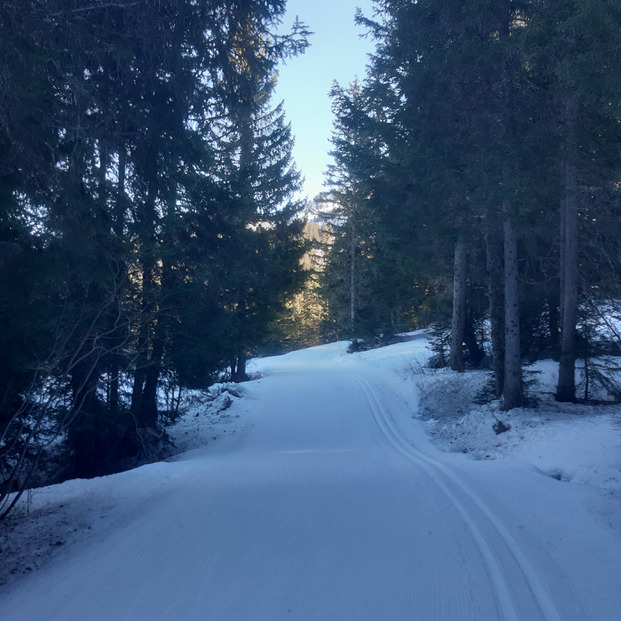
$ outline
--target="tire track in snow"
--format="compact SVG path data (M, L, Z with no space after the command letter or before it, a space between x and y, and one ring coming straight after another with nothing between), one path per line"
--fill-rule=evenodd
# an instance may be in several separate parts
M450 468L425 454L407 442L402 436L372 385L362 377L355 374L354 378L362 390L378 428L391 447L421 468L438 486L457 510L468 527L485 563L488 575L495 594L500 616L506 621L519 621L523 619L547 621L562 621L562 618L532 565L514 538L503 523L497 518L489 508Z

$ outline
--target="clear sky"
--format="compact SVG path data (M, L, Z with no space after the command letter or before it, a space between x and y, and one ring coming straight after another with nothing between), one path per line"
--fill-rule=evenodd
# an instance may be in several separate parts
M375 47L371 38L360 38L365 30L353 24L356 7L360 7L366 16L372 17L372 0L287 0L287 12L282 25L282 30L289 30L297 15L315 34L310 37L311 46L303 55L289 60L279 71L279 81L275 96L275 103L284 100L287 119L291 122L295 139L294 158L305 179L304 193L312 199L322 190L323 176L329 160L328 152L332 149L329 141L332 125L331 103L328 94L334 79L346 87L357 77L364 79L367 56Z

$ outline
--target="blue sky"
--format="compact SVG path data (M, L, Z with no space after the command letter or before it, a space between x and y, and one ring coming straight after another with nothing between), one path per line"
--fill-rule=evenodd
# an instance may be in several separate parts
M304 193L311 199L322 190L323 175L329 160L328 152L331 148L329 141L332 124L332 117L328 93L334 79L346 86L357 77L364 78L367 55L375 48L371 38L359 38L365 31L354 24L355 7L360 7L365 15L372 17L372 0L287 0L287 12L282 25L283 30L289 30L297 15L315 34L310 38L311 46L302 56L289 60L279 71L279 81L275 96L275 103L284 100L287 119L291 122L295 139L294 158L305 179Z

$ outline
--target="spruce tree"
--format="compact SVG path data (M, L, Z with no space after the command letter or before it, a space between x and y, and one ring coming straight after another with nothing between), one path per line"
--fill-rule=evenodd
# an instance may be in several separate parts
M535 79L544 85L549 95L550 107L546 122L557 128L556 140L549 145L556 149L555 158L559 170L560 258L561 352L556 396L559 401L575 401L576 324L579 300L579 274L580 214L594 190L590 188L585 193L582 188L593 186L605 188L618 179L618 157L610 147L618 140L619 100L619 76L621 69L617 51L620 39L621 8L614 2L595 0L586 2L534 2L535 11L528 27L529 41L532 47L531 62ZM589 183L596 177L597 183Z
M16 440L35 443L35 435L26 435L16 412L32 417L34 402L42 403L41 386L58 388L36 425L68 439L74 462L65 473L94 474L112 469L121 457L149 457L146 439L161 422L158 394L163 375L186 385L205 386L238 350L250 348L240 332L222 330L233 322L225 293L239 285L248 287L243 273L227 276L226 264L239 257L261 272L251 287L262 292L253 315L271 315L299 279L298 205L289 198L298 180L290 161L291 136L280 110L271 111L261 89L247 92L242 100L231 97L230 67L240 51L240 32L254 32L247 44L248 71L262 86L272 82L278 61L305 48L307 32L298 21L290 37L272 34L284 11L284 2L232 2L86 3L25 3L13 0L0 6L0 96L2 103L0 114L0 269L0 312L15 318L16 330L1 342L6 369L0 442L0 463L9 470L7 488L26 477L13 468L25 461L14 451ZM243 191L238 162L222 160L222 145L248 103L252 108L252 129L260 162L260 198L241 210L239 198ZM12 276L22 279L27 296L8 295ZM244 246L221 243L233 231L229 239L252 239ZM260 332L268 321L265 317L253 327ZM121 388L132 385L130 396ZM244 216L233 224L233 214Z

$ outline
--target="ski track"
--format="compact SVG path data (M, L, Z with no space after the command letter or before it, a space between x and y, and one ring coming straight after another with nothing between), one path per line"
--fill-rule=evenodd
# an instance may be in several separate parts
M522 547L501 515L502 508L493 497L481 494L483 482L456 471L457 465L440 460L426 444L411 443L395 416L405 407L398 392L391 394L391 376L353 358L334 358L334 348L286 355L265 364L265 376L253 385L246 407L251 407L254 423L245 433L207 449L189 453L172 462L142 469L136 481L156 483L157 494L144 493L144 505L126 522L94 544L78 546L60 562L28 578L0 600L0 619L23 621L169 621L437 621L534 621L597 620L594 616L583 615L570 583L551 583L542 572L564 575L558 562L537 549L546 545L536 527L529 535L534 545ZM599 619L612 619L609 607ZM129 475L109 481L129 481Z
M507 621L518 621L522 619L549 621L563 621L561 616L538 575L508 530L493 513L476 495L450 468L436 460L427 456L403 438L373 386L358 374L356 380L366 397L378 428L390 446L423 470L443 492L456 508L476 541L487 568L487 572L494 589L500 617Z

